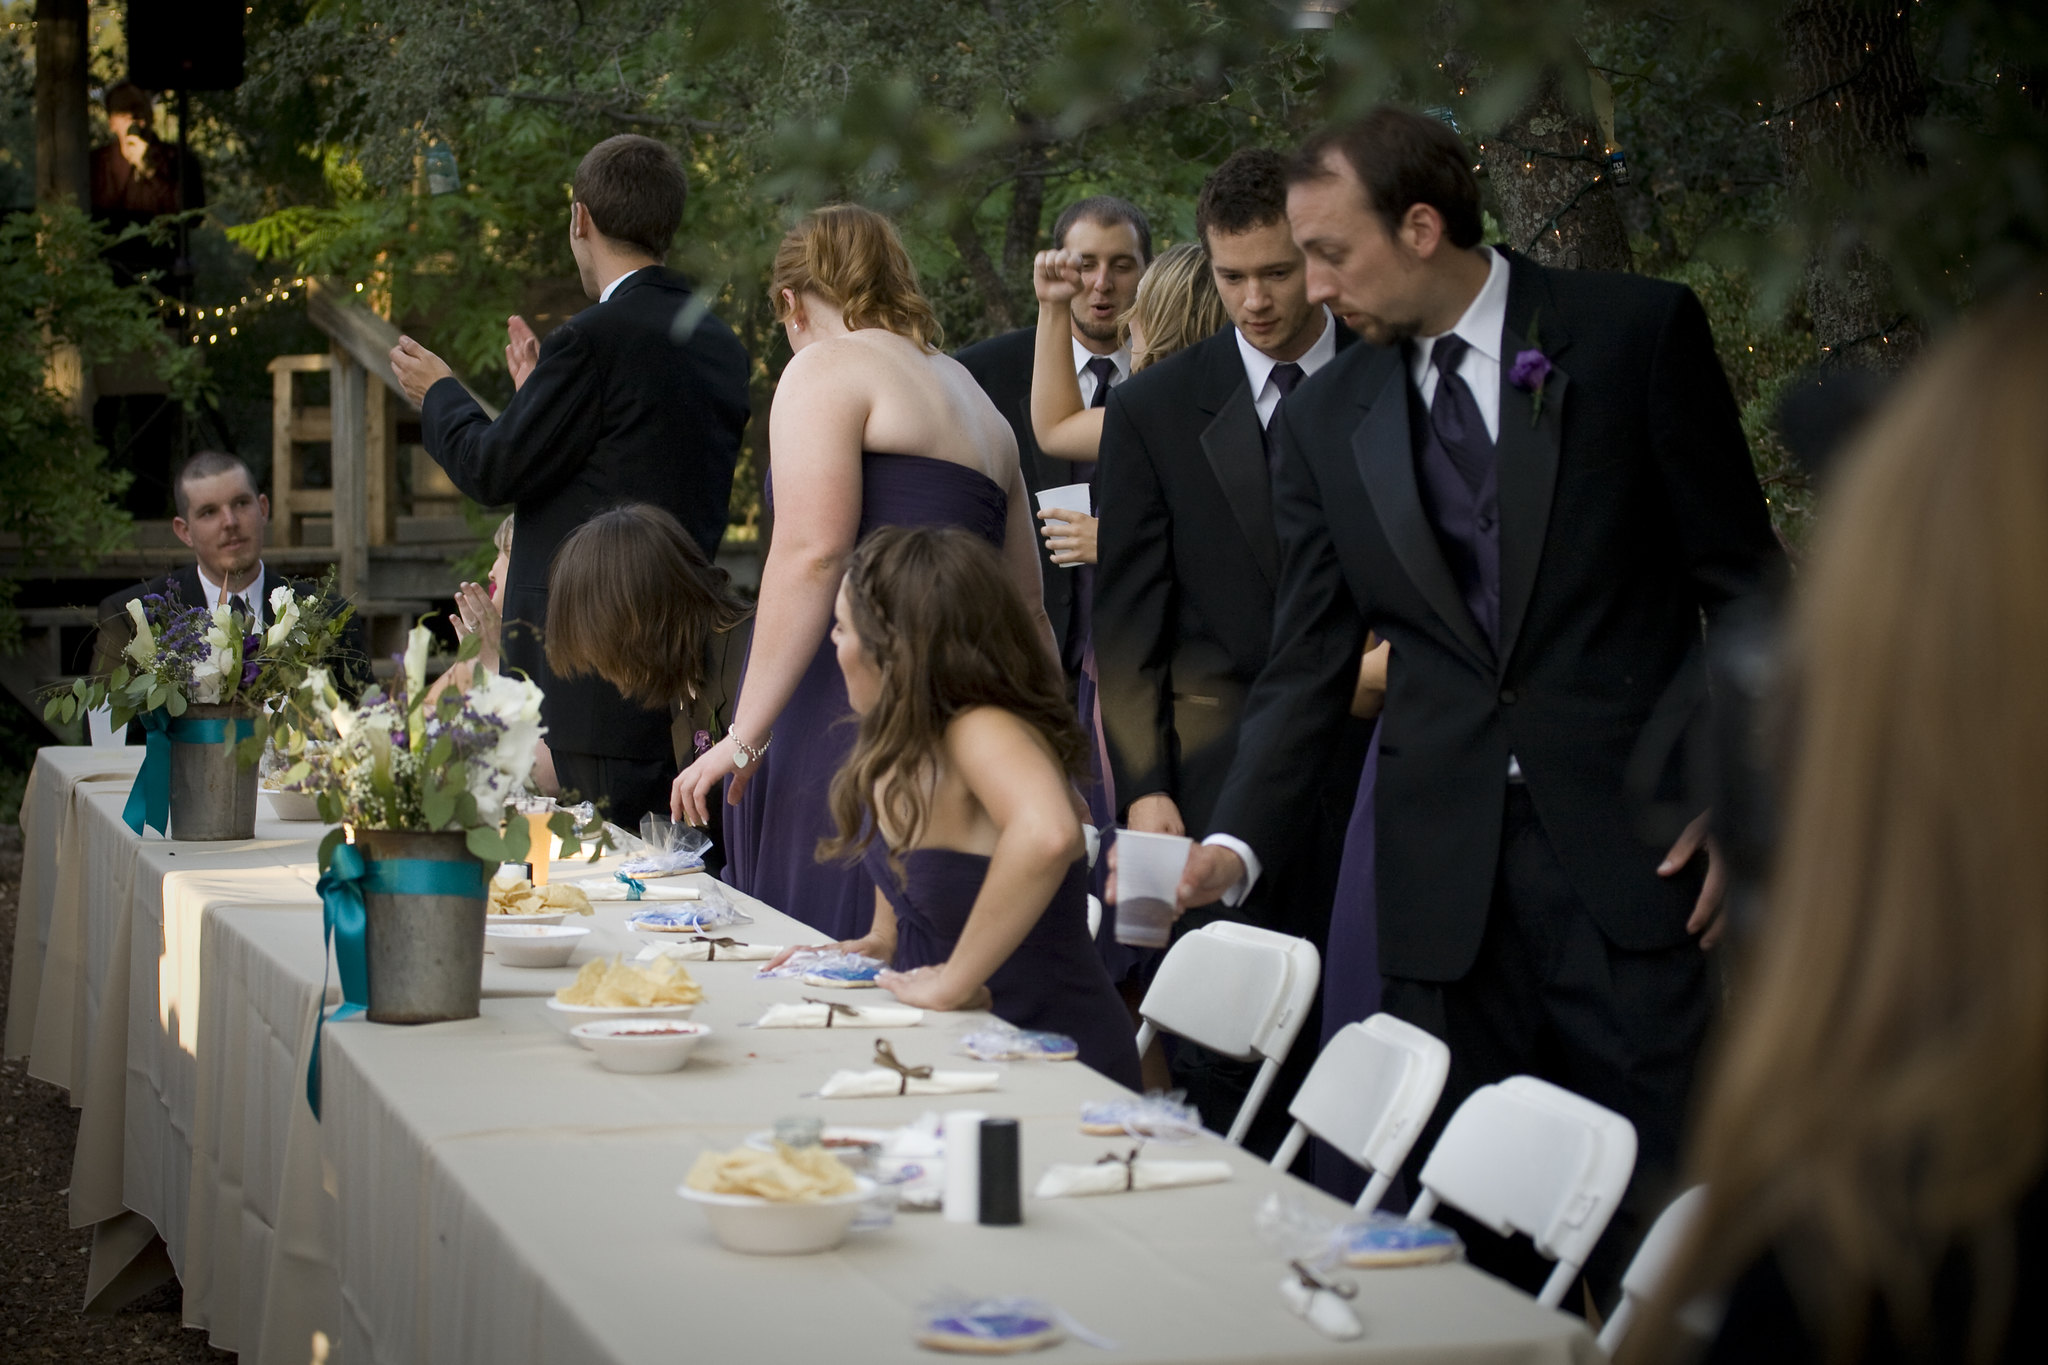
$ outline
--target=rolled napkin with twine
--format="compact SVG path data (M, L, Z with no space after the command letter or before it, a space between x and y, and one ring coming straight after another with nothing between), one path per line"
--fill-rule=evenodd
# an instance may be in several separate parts
M801 1003L774 1004L755 1022L757 1028L887 1028L916 1026L921 1022L923 1011L912 1007L882 1005L858 1006L807 998Z
M866 1071L843 1070L834 1073L819 1092L821 1098L866 1098L890 1096L956 1094L995 1089L1001 1075L997 1072L936 1071L929 1065L908 1065L899 1060L887 1039L876 1039L875 1058L879 1068Z
M1036 1198L1059 1198L1185 1187L1227 1181L1231 1176L1229 1164L1221 1161L1146 1160L1134 1150L1127 1155L1108 1154L1091 1165L1056 1163L1045 1170L1033 1192Z
M650 961L663 956L681 961L758 961L771 959L783 950L781 945L747 943L723 936L688 939L645 947L636 956L637 961Z

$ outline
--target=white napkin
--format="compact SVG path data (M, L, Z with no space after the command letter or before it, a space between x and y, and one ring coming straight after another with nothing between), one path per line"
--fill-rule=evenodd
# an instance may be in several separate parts
M1034 1198L1050 1198L1118 1193L1126 1190L1126 1166L1121 1162L1087 1165L1060 1163L1047 1167L1034 1191ZM1149 1160L1140 1158L1131 1170L1130 1188L1140 1191L1224 1182L1230 1179L1230 1165L1221 1161L1189 1161Z
M908 1080L907 1089L903 1089L903 1078L895 1071L883 1068L862 1071L844 1070L835 1072L821 1088L820 1098L866 1098L895 1096L899 1094L920 1095L956 1094L996 1089L1000 1073L993 1071L937 1071L929 1078Z
M912 1007L880 1005L866 1006L840 1006L837 1018L828 1022L829 1005L809 1003L782 1003L770 1006L754 1026L760 1028L883 1028L916 1026L921 1022L923 1011Z
M754 961L771 959L783 950L781 945L743 943L736 946L718 946L704 939L683 938L678 941L644 946L635 957L635 961L652 961L664 956L682 961Z
M572 883L584 891L592 901L623 902L629 900L629 888L615 879L591 877L577 880ZM644 885L640 903L657 902L694 902L704 900L702 891L692 886Z

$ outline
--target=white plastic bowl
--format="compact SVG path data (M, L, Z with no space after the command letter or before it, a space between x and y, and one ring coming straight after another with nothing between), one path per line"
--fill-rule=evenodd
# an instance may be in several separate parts
M522 923L499 924L486 922L486 946L502 965L521 968L554 968L566 965L582 938L591 932L587 927Z
M562 924L567 912L555 911L545 913L523 914L488 913L486 922L487 930L493 926L556 926Z
M262 792L269 802L275 819L288 822L318 821L320 817L315 796L301 792L266 789Z
M565 1033L572 1033L576 1026L586 1023L630 1019L687 1019L697 1007L693 1004L638 1007L609 1007L566 1004L550 997L545 1003L550 1016ZM578 1039L585 1047L588 1041Z
M856 1175L854 1192L812 1202L782 1203L753 1196L710 1193L679 1185L677 1192L681 1197L702 1206L718 1243L729 1250L752 1255L787 1255L816 1253L834 1249L841 1244L864 1203L872 1197L876 1187L873 1181Z
M595 1054L600 1064L609 1071L637 1074L661 1073L681 1069L699 1042L712 1031L709 1026L678 1019L633 1019L598 1021L576 1025L570 1034ZM653 1030L679 1030L683 1032L657 1032Z

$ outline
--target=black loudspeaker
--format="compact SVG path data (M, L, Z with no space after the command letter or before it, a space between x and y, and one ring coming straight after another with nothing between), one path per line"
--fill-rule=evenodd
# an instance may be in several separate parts
M243 82L245 71L244 5L241 0L128 0L126 30L130 82L150 90L208 91L233 89Z

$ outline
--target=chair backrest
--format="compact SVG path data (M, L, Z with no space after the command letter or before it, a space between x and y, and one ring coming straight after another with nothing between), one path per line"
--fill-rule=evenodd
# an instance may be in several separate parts
M1329 1039L1288 1109L1294 1119L1356 1163L1390 1175L1398 1170L1435 1107L1447 1078L1450 1058L1447 1045L1424 1030L1385 1014L1376 1014L1361 1022L1348 1024Z
M86 712L90 747L122 747L128 743L126 727L116 733L111 724L111 706L104 705Z
M1704 1206L1706 1187L1701 1184L1682 1193L1663 1210L1642 1241L1622 1280L1622 1296L1603 1326L1597 1342L1611 1357L1624 1339L1640 1306L1655 1294Z
M1419 1176L1426 1193L1459 1209L1503 1236L1518 1232L1529 1235L1539 1253L1575 1270L1583 1263L1609 1221L1632 1175L1637 1147L1634 1125L1618 1114L1535 1077L1520 1076L1479 1088L1451 1117ZM1554 1274L1543 1298L1554 1306L1571 1276Z
M1146 1023L1241 1061L1284 1058L1309 1013L1320 979L1320 955L1309 941L1246 925L1220 920L1182 937L1166 954L1138 1010Z

